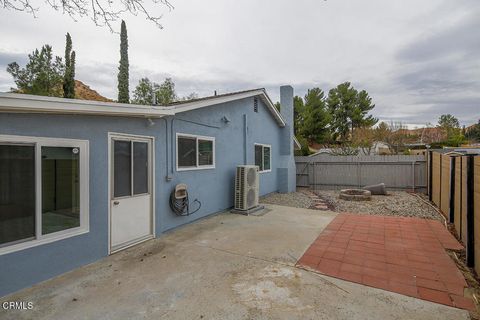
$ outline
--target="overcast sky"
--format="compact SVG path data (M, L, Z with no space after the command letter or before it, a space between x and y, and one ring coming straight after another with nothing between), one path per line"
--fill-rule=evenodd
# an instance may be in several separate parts
M376 105L373 114L383 120L392 120L420 126L428 122L436 123L441 114L450 113L459 118L462 124L475 124L480 117L480 0L302 0L298 1L276 0L263 1L245 0L196 0L184 1L170 0L176 9L171 11L159 4L154 10L162 17L163 29L159 29L140 16L124 16L128 28L130 69L130 86L132 90L140 78L145 76L156 82L172 77L180 96L195 92L202 96L212 95L215 89L218 93L264 87L275 102L279 96L278 87L283 84L293 85L297 95L304 95L307 89L317 86L326 91L344 81L350 81L358 89L367 89ZM14 61L24 65L27 54L47 43L52 45L56 54L63 56L66 32L70 32L77 55L76 77L106 97L116 99L116 79L119 56L119 34L111 33L108 28L96 27L87 17L76 22L47 7L43 1L31 0L41 6L36 19L26 13L10 11L0 8L0 91L8 91L14 84L11 77L5 70L8 63Z

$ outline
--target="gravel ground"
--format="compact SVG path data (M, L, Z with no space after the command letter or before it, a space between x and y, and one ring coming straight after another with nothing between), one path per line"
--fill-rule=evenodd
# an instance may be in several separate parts
M389 191L389 196L372 196L372 201L348 201L339 199L339 190L319 190L315 192L327 204L329 208L336 212L345 212L362 214L399 216L425 218L438 220L443 222L442 216L434 209L416 196L403 191ZM310 208L312 205L312 201L308 195L301 191L287 194L272 193L259 199L261 203L272 204L302 208ZM419 194L419 196L428 201L424 195Z
M414 195L401 191L389 191L389 196L372 196L372 201L348 201L339 199L339 190L320 190L315 192L330 205L333 207L335 212L346 212L364 214L378 215L399 216L414 217L432 219L443 221L443 219L438 212ZM423 195L420 196L426 199Z
M277 193L272 193L260 198L260 203L272 204L302 208L309 208L312 204L310 197L303 193L299 192L292 193L285 194Z

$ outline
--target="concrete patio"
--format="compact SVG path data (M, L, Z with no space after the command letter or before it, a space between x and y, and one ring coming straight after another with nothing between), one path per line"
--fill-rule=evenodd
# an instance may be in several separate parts
M296 262L337 214L329 212L269 205L270 211L262 216L246 216L223 213L175 230L159 238L111 256L96 263L89 265L9 296L3 297L0 301L32 301L34 306L33 310L0 311L0 319L242 319L428 319L470 319L467 311L330 277L296 267Z

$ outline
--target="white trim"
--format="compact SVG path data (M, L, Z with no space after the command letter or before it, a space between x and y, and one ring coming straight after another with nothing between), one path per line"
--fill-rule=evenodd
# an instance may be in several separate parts
M89 141L87 140L27 136L7 135L0 135L0 142L22 143L34 145L35 149L35 198L35 239L23 241L10 245L6 243L4 247L0 247L0 255L14 252L68 238L89 232ZM52 147L75 147L80 148L80 156L79 160L80 172L80 227L71 228L52 233L43 235L41 227L42 211L41 213L42 197L41 164L41 146Z
M234 94L208 98L208 99L189 102L182 103L178 105L174 105L175 113L179 113L193 110L217 104L220 104L232 101L246 98L250 97L259 96L263 103L265 103L267 107L271 113L274 117L280 127L284 127L286 123L279 111L275 107L271 100L264 89L258 89L245 92L241 92Z
M108 154L108 192L107 196L108 212L108 253L109 255L123 250L140 243L151 239L156 238L156 231L155 196L155 188L156 184L155 177L155 136L147 136L113 132L108 132L107 138ZM113 158L112 155L112 149L113 145L111 141L115 140L138 141L144 141L149 140L149 152L151 152L150 161L151 161L149 173L151 193L151 208L152 234L144 239L137 239L137 241L126 246L112 250L111 241L111 201L114 200L112 190L113 177L112 172L113 168L112 163Z
M298 149L293 148L295 149L293 150L301 150L301 145L299 141L298 140L294 134L293 139L294 143L297 148Z
M175 146L176 164L176 171L181 172L181 171L202 170L211 169L215 169L216 165L216 144L215 137L197 135L181 133L177 132L175 142L176 142ZM178 137L194 138L196 142L196 165L189 167L179 167L178 158ZM211 141L213 146L212 151L213 165L198 165L199 159L198 140L202 140Z
M257 89L248 91L229 94L216 97L209 97L205 99L200 99L171 106L154 106L131 104L127 104L112 102L103 102L86 100L39 96L25 94L9 93L0 93L0 112L35 113L74 114L102 115L135 117L158 118L205 107L224 103L250 97L259 96L262 101L266 106L280 127L284 127L286 123L281 114L275 107L270 98L264 89Z
M149 235L139 239L137 239L130 243L124 245L118 248L113 249L109 249L109 255L119 252L137 245L139 244L155 238L155 235Z
M259 173L268 173L272 171L272 148L270 144L256 143L254 143L254 147L257 146L262 146L262 165L263 167L264 159L264 152L263 148L267 146L270 150L270 160L269 158L270 165L270 169L266 170L258 170ZM255 149L254 151L254 158L255 156ZM254 161L255 163L255 158Z
M174 111L172 107L164 107L108 102L91 101L87 100L58 98L56 97L49 97L12 93L0 93L0 112L26 112L72 114L110 115L117 116L125 116L150 117L157 118L170 115L174 115Z

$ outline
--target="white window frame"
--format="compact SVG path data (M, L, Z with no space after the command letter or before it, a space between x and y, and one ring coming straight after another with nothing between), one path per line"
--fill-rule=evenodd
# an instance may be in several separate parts
M257 146L262 146L262 166L264 162L264 148L267 147L270 149L270 157L269 161L270 165L270 169L266 170L260 170L260 167L259 169L259 173L267 173L272 171L272 148L270 144L254 143L254 149L256 145ZM254 151L254 157L255 157L255 149ZM255 162L255 158L254 158L254 162Z
M176 171L204 170L205 169L215 169L216 161L216 148L215 137L196 135L181 133L176 132ZM188 167L179 167L178 142L179 138L183 137L192 139L193 137L196 141L196 165ZM199 154L198 141L200 140L212 141L213 146L212 150L213 154L213 161L212 165L199 165Z
M6 244L0 248L0 255L6 254L21 250L57 241L79 235L89 232L89 140L84 140L57 138L51 138L28 136L0 135L0 143L8 143L33 145L35 152L35 239L27 240L19 242L15 242L10 245ZM80 156L79 160L80 172L80 226L43 235L42 234L42 210L41 147L74 147L80 149Z

